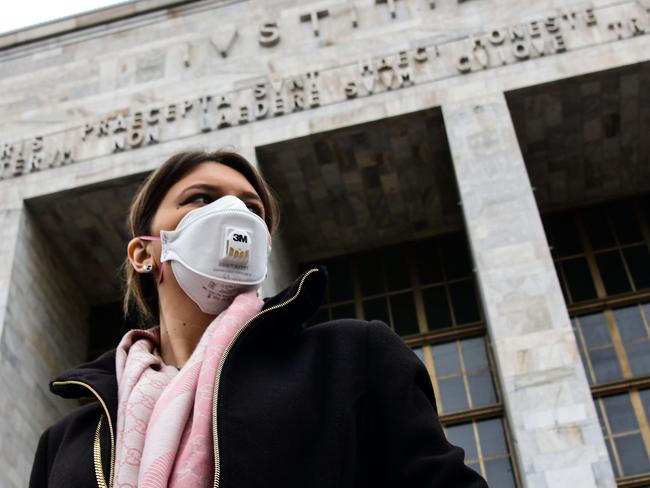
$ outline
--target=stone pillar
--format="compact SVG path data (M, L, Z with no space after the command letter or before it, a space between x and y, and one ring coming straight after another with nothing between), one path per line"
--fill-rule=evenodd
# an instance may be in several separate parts
M589 388L526 169L504 96L500 93L462 102L456 102L442 107L468 235L491 342L495 355L504 404L515 447L515 461L519 465L524 488L552 488L615 487L615 480Z
M0 392L0 487L27 487L38 438L46 428L78 405L75 401L62 399L49 392L48 380L68 367L86 361L88 304L81 290L62 263L58 253L21 202L16 202L2 202L0 217L2 236L0 243ZM0 181L0 194L3 189Z

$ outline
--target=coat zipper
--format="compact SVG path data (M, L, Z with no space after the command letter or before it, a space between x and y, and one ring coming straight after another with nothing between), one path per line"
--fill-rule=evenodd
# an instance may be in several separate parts
M225 349L220 360L216 374L213 393L212 416L213 441L214 457L214 475L213 488L219 488L220 476L220 457L218 443L217 418L217 398L220 378L223 367L228 353L242 332L258 317L270 311L278 309L285 306L295 300L300 293L305 279L311 274L319 270L316 268L312 268L303 274L300 280L296 293L284 302L273 306L259 312L249 319L238 331Z
M95 474L98 485L101 488L110 488L106 485L101 459L101 449L100 436L102 421L104 415L103 413L100 417L96 430L94 439L93 450L93 455L95 470Z
M76 380L69 380L65 381L58 381L52 382L52 386L59 385L75 384L83 386L90 390L95 396L103 407L108 422L111 445L111 455L109 477L108 485L106 482L101 459L101 453L100 434L102 422L104 415L100 416L99 422L96 429L94 438L93 449L94 466L97 483L100 488L111 488L113 485L113 480L115 453L115 444L113 426L107 406L103 399L95 389L88 384L84 382Z

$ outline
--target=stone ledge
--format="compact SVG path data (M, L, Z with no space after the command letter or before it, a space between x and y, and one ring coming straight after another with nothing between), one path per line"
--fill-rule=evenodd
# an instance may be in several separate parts
M0 34L0 50L21 45L75 31L142 14L195 2L200 0L132 0L125 3L94 10L78 15L73 15Z

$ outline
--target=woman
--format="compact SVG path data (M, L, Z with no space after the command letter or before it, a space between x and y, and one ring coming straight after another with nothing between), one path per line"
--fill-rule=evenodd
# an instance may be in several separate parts
M31 474L30 487L251 487L487 487L484 479L463 464L463 450L448 443L437 418L434 395L428 373L417 357L391 329L379 321L339 320L308 327L304 325L320 306L326 285L326 270L320 266L305 272L289 287L263 302L256 293L265 275L272 234L278 223L278 206L268 187L251 164L235 152L213 152L187 152L174 155L145 180L131 203L128 223L131 235L123 268L125 275L124 313L133 302L150 328L129 330L114 349L89 362L67 371L50 382L51 391L65 398L93 397L98 401L85 404L47 429L39 441Z

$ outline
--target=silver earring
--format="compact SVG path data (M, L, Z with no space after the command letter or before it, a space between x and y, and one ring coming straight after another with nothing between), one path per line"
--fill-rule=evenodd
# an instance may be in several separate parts
M152 271L153 267L154 266L150 263L147 263L145 266L145 271L149 272Z

